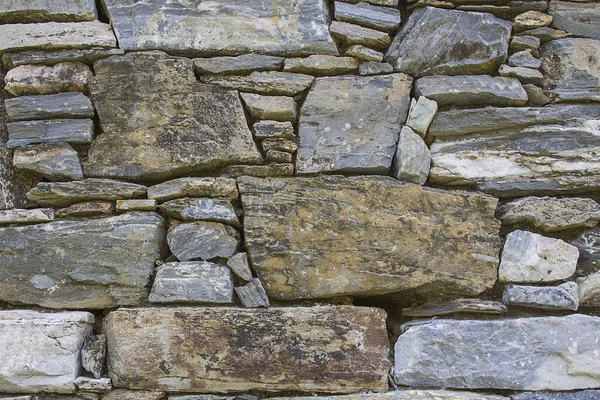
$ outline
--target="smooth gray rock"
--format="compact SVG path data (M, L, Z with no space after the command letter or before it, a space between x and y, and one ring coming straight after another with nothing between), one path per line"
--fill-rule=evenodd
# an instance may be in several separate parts
M373 62L362 62L359 67L359 75L363 76L389 74L393 72L393 67L389 63Z
M106 338L104 334L99 334L97 335L88 335L84 341L81 352L81 356L82 368L93 375L95 379L100 379L102 374L106 353Z
M576 311L579 306L578 285L574 282L567 282L557 286L538 286L506 285L503 294L503 303L509 306L518 306L543 309L548 310L567 310Z
M109 200L128 199L141 197L146 194L146 187L142 185L118 181L103 179L88 178L81 181L71 182L41 182L36 187L29 191L27 195L29 199L43 205L58 207L68 206L81 201L98 200Z
M431 158L429 149L421 137L415 133L410 127L404 126L401 131L392 167L392 176L402 181L423 185L426 181L429 173Z
M244 253L238 253L231 257L227 261L227 265L232 271L237 276L247 282L252 281L253 277L252 271L249 264L248 257L247 253L243 252Z
M493 16L491 14L442 9L433 7L425 7L414 11L396 36L385 56L385 60L394 66L395 70L417 77L428 75L461 75L492 74L506 60L511 29L511 23ZM485 35L478 33L485 31Z
M61 22L69 22L90 21L98 19L95 0L69 0L65 1L33 0L28 0L24 2L21 0L4 0L0 5L0 24L12 23L10 24L19 23Z
M327 4L321 0L303 0L291 2L274 2L270 0L228 0L216 2L188 2L180 1L166 4L161 0L152 0L141 3L136 0L104 0L109 16L114 27L121 48L129 51L162 50L188 55L235 55L254 52L264 54L292 56L299 56L313 54L324 54L337 55L337 50L327 28ZM161 25L160 29L155 28L158 20Z
M597 400L600 396L600 390L581 390L583 391L569 392L531 392L519 393L511 396L511 400Z
M438 105L436 101L428 99L424 96L420 96L418 100L412 99L406 124L406 126L410 128L420 136L424 138L427 134L430 126L438 110Z
M258 278L254 278L244 286L235 287L235 291L238 296L244 307L249 308L265 307L269 307L269 300L266 292L262 284Z
M240 238L239 233L232 227L218 223L212 222L195 222L193 223L183 223L169 230L167 237L168 244L171 251L179 261L188 261L194 259L210 260L217 257L226 258L233 256L236 252Z
M54 94L62 92L83 92L87 90L87 86L89 81L93 76L92 72L88 66L80 62L71 62L69 61L56 64L52 66L38 65L22 65L7 72L5 79L5 90L16 96Z
M395 361L394 380L398 385L419 386L441 386L451 388L528 390L569 390L600 387L599 365L597 335L600 328L600 318L576 314L562 317L524 318L486 321L432 320L410 328L398 338L395 348Z
M578 290L580 302L580 305L584 307L589 307L600 308L600 271L588 276L578 282Z
M71 393L75 392L74 380L78 377L80 366L80 352L85 338L91 334L94 321L93 314L86 312L73 312L45 313L27 310L12 310L10 311L0 311L0 333L3 343L1 354L3 361L0 366L0 391L7 393L35 393L42 392Z
M596 2L578 2L553 0L549 2L548 12L553 18L552 27L566 31L575 35L595 39L600 39L600 30L598 27L600 24L600 3Z
M502 251L498 274L501 282L527 283L546 282L555 281L571 277L575 273L579 252L576 247L561 240L547 237L527 231L516 230L508 234Z
M72 181L83 180L83 172L77 152L69 145L65 143L41 144L29 145L15 149L13 160L14 168L21 169L40 174L49 181Z
M219 222L239 227L239 221L234 208L229 199L215 198L186 198L188 197L166 201L159 206L159 210L167 216L178 219L182 221L208 221Z
M189 262L173 262L164 264L158 267L153 285L148 300L153 303L208 303L229 304L233 302L233 294L234 288L230 270L224 266L204 261L193 261Z
M541 67L541 61L537 58L532 55L530 50L522 50L524 51L517 52L508 57L508 65L514 67L521 67L537 69Z
M32 50L26 51L22 51L11 53L6 53L2 55L2 62L7 69L12 69L18 66L30 64L40 64L53 65L57 63L68 61L77 61L91 64L96 60L114 55L120 55L124 54L124 50L120 49L112 49L92 48L90 49L73 49L49 51Z
M453 105L458 106L517 106L524 105L528 99L527 94L518 80L504 77L493 77L486 75L459 75L455 76L436 75L423 77L415 81L415 96L424 96L435 101L441 106Z
M368 61L379 62L383 61L383 53L377 51L361 45L355 44L348 47L345 52L344 55L358 59L364 61Z
M55 118L92 118L94 115L94 110L90 100L83 93L59 93L61 94L34 96L24 96L5 100L5 104L8 116L11 121L35 120Z
M265 96L249 93L241 93L240 95L250 115L251 119L256 120L274 120L283 122L288 121L295 123L298 117L298 104L292 97L278 96Z
M536 69L531 68L519 67L514 67L504 64L498 69L498 74L503 77L516 78L521 82L525 84L532 84L542 86L544 77L540 71Z
M90 119L58 120L26 121L12 122L7 124L9 136L7 144L8 148L14 148L31 144L40 143L53 143L66 142L72 144L88 144L92 141L94 129L93 121Z
M51 208L39 208L37 209L12 209L0 210L0 225L13 224L23 224L36 223L49 222L54 220L54 210Z
M296 169L297 173L337 172L348 172L366 174L386 174L391 166L400 129L407 117L412 79L404 74L395 74L386 76L317 78L301 110L299 125L300 146L298 150Z
M353 74L358 70L359 64L357 60L352 57L338 57L326 55L312 55L305 58L287 58L285 61L283 71L288 72L294 72L317 76L327 76Z
M443 315L460 314L496 314L503 315L507 313L506 306L500 302L494 301L474 299L457 299L442 303L429 303L402 309L402 315L410 317L431 317Z
M198 75L244 75L249 74L255 71L277 71L281 70L285 59L282 57L271 56L259 54L246 54L235 57L227 57L197 58L193 60L195 71Z
M354 45L352 44L362 45L380 51L385 51L391 43L391 38L387 33L378 31L373 29L365 28L358 25L337 21L332 21L330 28L331 35L339 41L347 45Z
M295 135L294 128L291 122L267 121L260 121L253 124L252 130L255 139L276 138L285 138L292 139L296 137Z
M299 94L310 88L315 78L309 75L286 72L268 71L270 72L254 72L247 76L202 76L199 78L202 83L213 85L226 89L235 90L265 95L288 96L294 96Z
M5 228L0 228L0 241L5 246L0 254L0 300L18 304L36 304L47 308L100 309L139 304L148 296L146 288L154 271L154 261L160 258L165 244L165 231L163 219L154 213L128 213L113 217L74 221L56 221L45 224ZM18 274L14 273L15 269L19 270Z
M392 8L386 8L372 5L362 2L355 4L345 2L335 1L335 9L334 18L339 21L351 23L378 30L391 33L398 29L401 18L399 10Z

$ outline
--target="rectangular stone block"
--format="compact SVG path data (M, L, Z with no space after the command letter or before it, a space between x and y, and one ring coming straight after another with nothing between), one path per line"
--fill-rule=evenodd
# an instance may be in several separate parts
M58 22L66 22L91 21L98 18L95 1L93 0L25 0L3 0L0 4L0 24L11 23L30 23L49 22L53 21Z
M8 123L9 140L6 145L10 148L14 148L34 143L49 143L66 142L72 144L89 144L92 140L94 128L93 121L85 119L77 119L73 120L53 120L31 121L24 121Z
M48 119L61 118L93 118L94 114L94 110L90 100L83 93L62 93L51 95L25 96L18 97L6 100L5 104L8 116L10 120L15 121Z
M388 358L388 342L385 324L386 313L381 309L347 306L324 306L320 307L270 308L265 310L232 308L173 308L123 309L111 312L104 320L109 356L108 369L114 385L134 389L148 389L179 392L213 393L244 392L248 390L345 393L361 391L384 391L388 389L387 376L390 365Z

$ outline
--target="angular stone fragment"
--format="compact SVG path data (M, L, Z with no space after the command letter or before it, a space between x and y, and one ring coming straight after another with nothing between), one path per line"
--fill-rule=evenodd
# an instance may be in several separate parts
M294 153L298 149L298 145L296 141L288 139L280 138L264 138L261 143L263 150L266 152L270 150L282 151L290 153Z
M127 213L119 216L79 221L57 221L44 224L0 229L0 240L5 246L0 254L0 300L12 303L36 304L48 308L101 309L138 304L147 297L146 287L154 270L154 261L160 258L164 245L164 222L158 215L149 213ZM14 273L16 267L20 274Z
M250 166L242 165L230 167L228 173L233 177L248 176L263 177L286 176L294 176L294 165L285 163L272 163L267 165L254 165Z
M53 21L58 22L68 22L91 21L98 18L94 0L75 0L63 1L29 0L26 2L19 0L4 0L0 6L0 24L13 23L32 23L49 22Z
M580 301L580 305L584 307L600 307L600 271L590 275L578 282L578 292Z
M10 311L0 311L0 334L3 338L2 355L3 362L0 366L0 391L11 393L31 393L46 392L69 393L75 392L74 380L79 376L80 362L80 351L85 337L91 334L94 316L86 312L74 312L44 313L26 310L14 310Z
M474 295L492 286L496 278L500 242L498 236L499 223L493 217L497 200L483 195L425 189L415 185L403 185L391 177L332 177L280 179L261 179L245 177L238 180L244 209L244 236L253 267L271 298L286 300L305 298L328 298L347 295L365 296L413 290L424 295L438 295L442 297L453 292Z
M538 86L542 86L544 79L544 77L541 72L536 69L531 68L519 67L514 67L504 64L499 67L498 74L503 77L516 78L521 82L525 84L533 84Z
M535 53L539 47L541 43L540 39L535 36L524 35L520 36L513 36L511 40L509 49L512 53L526 50L530 50Z
M129 200L116 200L116 212L139 211L154 211L156 208L156 200L152 199L133 199Z
M575 271L579 253L578 248L559 239L550 238L526 231L516 230L507 235L506 242L503 249L498 273L500 282L530 283L554 281L569 278Z
M427 134L430 126L438 110L438 106L437 101L431 100L424 96L420 96L418 100L412 99L408 117L406 122L406 126L412 129L416 133L424 138Z
M98 59L105 58L114 55L120 55L124 54L124 50L120 49L112 49L92 48L90 49L73 49L49 51L32 50L28 51L23 51L12 53L6 53L2 55L2 62L7 69L12 69L20 65L33 64L40 64L53 65L57 63L68 61L80 61L89 64L91 64Z
M163 203L159 206L159 210L167 216L184 221L208 221L219 222L239 227L239 221L234 208L229 199L214 198L181 198L170 200Z
M28 50L85 49L94 47L107 48L117 47L116 40L110 25L96 21L74 23L70 22L60 23L54 22L30 24L12 24L0 25L0 53Z
M98 335L89 335L84 341L81 353L82 365L83 369L89 372L97 379L101 378L103 368L106 355L106 338L104 334L100 334Z
M275 150L268 150L265 154L265 161L268 163L292 163L293 159L293 154L286 152Z
M69 145L65 143L54 143L50 144L45 144L29 145L15 149L13 163L15 168L26 170L40 174L49 181L70 181L83 179L83 173L80 160L76 151Z
M490 14L443 9L432 7L426 7L414 11L396 36L385 57L385 61L393 65L395 70L406 73L414 77L439 74L446 75L461 75L492 74L506 60L511 28L510 22L495 17Z
M279 391L347 393L359 391L387 391L388 357L389 348L385 325L385 312L375 308L344 306L324 306L318 307L271 308L265 310L249 310L237 308L161 308L118 310L110 313L104 320L109 350L109 372L116 386L140 389L150 388L168 391L216 393L259 391Z
M14 68L7 73L5 79L5 90L16 96L53 94L61 92L82 92L86 91L88 82L93 76L89 67L81 62L62 62L53 66L37 65L25 65Z
M317 76L325 76L351 74L355 73L358 69L358 61L351 57L338 57L323 55L312 55L306 58L289 58L285 60L284 68L283 70L287 72L294 72Z
M362 62L359 67L359 74L364 76L367 75L375 75L388 74L393 72L393 67L389 63L371 62Z
M334 18L339 21L357 24L365 27L387 32L394 32L399 26L401 18L399 10L392 8L386 8L375 6L361 2L357 4L346 3L348 2L335 1L335 9Z
M207 75L211 74L218 75L244 75L249 74L255 71L277 71L281 69L285 59L282 57L271 56L259 54L246 54L235 57L226 57L198 58L194 59L194 64L195 72L200 75Z
M250 115L253 120L271 120L296 122L298 115L298 104L292 97L278 96L265 96L248 93L241 93L241 97Z
M394 162L392 168L392 175L401 181L414 183L422 185L426 182L429 173L431 158L430 152L427 146L421 137L416 134L411 128L404 126L401 131L396 152L394 158Z
M112 391L103 397L102 400L160 400L164 398L164 393L157 391L147 391L137 390L133 391L120 389L117 389Z
M517 36L521 35L538 38L542 43L552 40L562 39L573 35L562 30L559 30L548 27L544 27L542 28L538 28L518 33L516 33ZM546 4L545 0L543 3Z
M579 276L586 276L594 273L600 271L600 226L597 225L593 228L582 232L574 237L567 237L569 243L577 247L580 253L576 274Z
M520 224L529 224L538 229L548 232L552 232L585 227L594 227L600 220L600 204L591 199L581 198L526 197L521 199L516 200L499 207L496 214L496 218L500 219L505 225Z
M335 396L288 397L277 397L271 399L273 400L364 400L509 400L509 398L503 396L480 393L473 392L442 390L395 390L382 393L365 393Z
M174 262L164 264L158 267L155 280L148 301L155 303L209 303L230 304L233 300L233 282L229 268L221 265L204 261L200 262Z
M253 125L252 129L255 139L276 138L288 138L292 139L295 138L294 128L291 122L267 121L259 121Z
M74 382L80 392L104 393L112 391L112 384L110 378L98 378L94 379L80 376Z
M595 39L600 39L600 31L598 27L600 24L600 4L596 2L585 3L553 0L549 2L549 13L554 19L552 26L559 29L569 32L575 35Z
M235 287L235 291L243 305L247 308L269 307L269 300L265 290L262 284L259 279L255 278L243 286Z
M581 390L583 391L569 392L529 392L519 393L511 396L511 400L595 400L600 397L600 390Z
M236 90L266 95L294 96L308 89L312 84L314 80L312 76L287 72L254 72L247 76L228 76L224 77L218 76L200 76L200 82L211 85L214 85L225 89Z
M512 67L521 67L537 69L541 67L541 61L535 57L531 54L531 50L525 50L512 54L508 59L508 65Z
M386 76L317 78L301 110L299 126L300 145L297 158L297 173L338 172L348 172L366 174L387 174L392 162L400 129L407 117L412 79L404 74L395 74Z
M516 16L513 21L513 32L519 32L527 30L545 27L551 24L553 20L552 16L539 11L530 10Z
M249 265L247 253L238 253L227 260L227 266L233 271L235 275L249 283L253 279L253 275Z
M377 51L364 46L355 44L350 46L344 53L346 56L353 57L360 60L367 61L381 62L383 59L383 53Z
M210 260L217 257L226 258L231 257L236 251L240 240L239 233L232 227L218 223L212 222L196 222L194 223L183 223L170 230L167 235L167 241L171 251L179 261L188 261L194 259Z
M579 308L578 285L574 282L567 282L558 286L535 286L507 285L504 290L503 297L504 304L515 306L529 307L550 310L568 310L575 311Z
M92 118L94 115L94 109L89 99L83 93L60 93L60 94L36 96L24 96L6 100L5 104L8 116L11 121L35 120L55 118Z
M37 209L12 209L0 210L0 225L13 224L23 224L34 223L49 222L54 220L54 210L51 208L39 208Z
M486 75L462 75L454 76L436 75L419 78L415 83L415 95L424 96L435 101L442 106L450 105L463 106L515 106L524 105L527 100L527 95L519 81L513 78L493 77Z
M528 105L537 106L544 106L550 103L551 100L544 94L542 89L536 85L530 84L525 84L523 86L527 93L528 97Z
M511 9L511 13L513 17L515 17L520 14L529 11L533 11L546 12L548 5L545 0L511 0L508 4Z
M507 313L506 306L500 302L494 301L474 299L458 299L443 303L429 303L422 305L402 309L402 315L412 317L431 317L443 315L460 314L464 313L471 314L498 314L502 315Z
M114 213L114 204L110 202L96 201L92 201L88 202L83 202L74 204L68 207L57 210L56 215L57 218L77 218L86 217L109 216Z
M233 199L238 197L238 192L235 180L230 178L215 177L205 177L201 178L180 178L168 181L148 188L148 198L161 202L182 197L224 197Z
M33 121L26 121L12 122L8 124L9 139L7 145L10 149L35 143L52 143L67 142L71 144L88 144L92 141L94 125L92 120L77 120L55 120Z
M569 390L596 387L600 387L597 333L600 328L600 318L577 314L561 317L547 317L481 321L433 320L410 328L400 336L395 347L395 367L394 378L397 384L412 386L441 386L455 388L524 390ZM457 375L448 371L461 371Z
M331 35L339 41L347 45L351 45L356 44L365 46L380 51L385 51L391 42L390 36L386 33L352 24L338 21L332 21L330 28Z

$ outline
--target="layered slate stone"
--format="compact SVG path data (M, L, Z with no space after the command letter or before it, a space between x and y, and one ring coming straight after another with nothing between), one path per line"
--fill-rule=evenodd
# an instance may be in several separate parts
M349 76L325 78L317 78L301 110L299 125L300 146L298 150L296 168L298 173L339 172L370 174L386 174L390 169L401 127L407 118L412 79L404 74L393 74L384 76L362 77Z
M77 152L69 145L65 143L30 145L18 148L14 151L13 164L15 168L26 170L40 174L50 181L64 181L83 180L83 173Z
M376 308L344 306L324 306L322 307L271 308L264 310L249 310L238 308L162 308L118 310L111 312L104 320L109 354L108 369L114 385L121 387L181 392L217 393L257 391L278 391L348 393L360 391L386 391L389 367L388 354L389 348L385 324L385 312Z
M282 2L270 0L228 0L216 2L194 1L179 1L166 3L161 0L152 0L141 3L136 0L104 0L108 13L115 30L121 48L133 51L160 50L189 55L235 55L254 52L263 54L284 55L337 54L337 49L329 34L327 23L327 8L324 0L303 0L291 2Z
M87 176L121 178L131 180L152 180L167 179L190 172L212 170L231 164L255 164L263 161L247 126L243 108L236 92L215 89L209 86L196 83L191 60L183 58L172 58L160 52L134 53L98 61L94 65L96 76L89 86L103 132L91 145L88 162L83 165Z
M92 118L94 115L94 109L88 97L81 93L58 93L60 94L35 96L24 96L6 100L5 104L8 116L11 121L34 120L56 118Z
M41 143L56 143L65 142L73 144L89 144L92 140L94 129L94 125L92 119L74 119L72 120L62 119L56 120L26 121L11 122L7 125L9 136L7 143L8 148L14 148L30 144Z
M147 286L154 271L154 261L160 258L165 242L165 232L163 219L154 213L128 213L119 216L81 221L57 221L46 224L4 228L0 229L0 241L3 245L0 254L0 300L17 304L35 304L50 308L99 309L138 304L147 297Z
M63 22L92 21L98 17L94 0L77 0L59 1L37 0L4 0L0 6L0 24L11 23L18 23Z
M557 286L535 286L507 285L504 290L503 297L503 301L506 305L528 307L552 310L569 310L576 311L579 305L578 286L576 282L567 282Z
M414 11L394 39L384 59L394 66L395 70L406 73L414 77L420 77L426 75L464 75L493 74L506 59L507 55L511 29L511 23L493 16L488 13L470 12L429 7L425 7Z
M598 331L600 327L600 318L576 314L563 317L548 317L482 321L434 320L413 326L400 336L395 347L395 368L394 379L398 385L433 387L440 386L451 388L529 390L569 390L600 387L598 348Z
M6 75L5 79L6 85L4 89L15 96L55 94L63 92L82 92L87 91L87 85L93 74L89 67L81 62L72 62L62 62L51 66L41 65L23 65L10 70Z
M347 295L370 296L412 290L422 294L443 297L459 293L475 295L492 286L496 279L500 241L498 236L499 224L493 217L497 200L485 195L427 189L414 185L404 185L390 177L349 177L332 176L315 178L275 178L263 179L244 177L238 180L244 211L244 234L246 245L254 270L265 286L270 297L285 300L305 298L328 298Z
M0 391L11 393L31 393L46 392L69 393L75 392L74 381L79 375L81 365L80 358L81 349L86 336L91 335L95 317L87 312L70 312L48 313L26 310L12 310L10 311L0 311L0 333L3 343L0 351L3 361L0 367Z
M566 31L578 36L596 39L600 39L600 29L597 28L600 24L600 5L596 2L583 3L553 0L549 4L549 13L553 18L553 27Z

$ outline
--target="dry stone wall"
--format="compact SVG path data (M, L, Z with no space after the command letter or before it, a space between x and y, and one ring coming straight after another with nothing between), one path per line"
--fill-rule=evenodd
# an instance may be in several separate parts
M0 400L286 400L600 400L600 5L597 0L169 0L3 0L0 9Z

